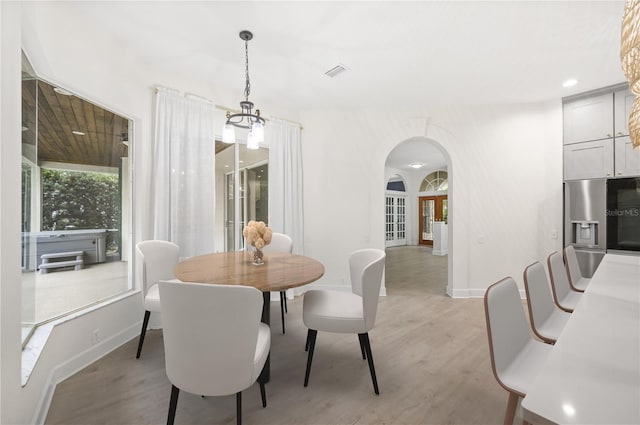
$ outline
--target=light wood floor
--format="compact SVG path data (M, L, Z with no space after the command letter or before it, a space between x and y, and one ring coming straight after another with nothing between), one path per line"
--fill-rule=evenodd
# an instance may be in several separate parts
M432 256L426 247L398 247L387 249L386 283L388 295L380 299L376 325L370 334L380 391L379 397L374 394L366 361L362 361L357 336L319 333L308 388L303 387L306 354L304 350L306 331L301 318L302 297L290 300L286 336L281 333L278 302L272 304L271 380L267 385L267 409L261 407L258 385L254 385L243 393L243 423L252 424L502 424L508 394L496 382L491 370L482 299L452 299L445 295L447 257ZM46 424L162 424L166 421L171 386L164 372L162 331L149 331L147 335L141 358L135 359L137 339L131 341L57 386L47 418ZM235 424L235 396L202 398L183 391L178 402L176 424Z

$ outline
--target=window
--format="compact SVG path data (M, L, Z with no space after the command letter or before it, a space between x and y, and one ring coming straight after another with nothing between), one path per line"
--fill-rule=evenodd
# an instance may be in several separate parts
M405 188L404 183L403 181L389 181L387 184L387 190L405 192Z
M426 176L422 182L420 188L420 192L425 192L448 191L448 173L445 171L435 171Z
M106 300L131 289L129 266L131 224L129 154L130 120L78 97L37 77L23 54L22 113L22 230L23 345L36 326Z

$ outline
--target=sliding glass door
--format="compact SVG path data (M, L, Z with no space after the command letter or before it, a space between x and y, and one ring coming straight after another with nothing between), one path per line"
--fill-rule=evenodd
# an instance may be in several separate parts
M268 148L261 148L254 150L247 149L245 144L237 144L233 145L221 145L219 153L216 157L216 169L223 170L224 188L224 193L217 196L218 201L223 203L223 213L224 217L222 229L224 233L223 243L225 251L234 251L244 249L244 241L242 235L242 231L246 223L251 220L268 222Z

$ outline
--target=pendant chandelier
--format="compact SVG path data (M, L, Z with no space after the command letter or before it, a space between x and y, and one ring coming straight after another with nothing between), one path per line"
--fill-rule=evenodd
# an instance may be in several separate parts
M636 95L633 107L628 120L629 132L630 138L634 149L640 149L640 98L638 97L640 94L640 0L627 0L622 21L621 36L621 49L620 53L622 69L629 83L629 87L632 93Z
M235 132L236 127L249 130L247 137L247 149L258 149L260 143L264 143L264 128L265 120L260 116L259 108L253 113L254 104L249 100L250 90L249 65L248 58L248 41L254 37L250 31L244 30L239 33L240 38L245 41L245 85L244 94L245 100L240 102L241 112L232 114L227 110L226 117L227 119L223 129L223 142L228 143L236 143Z

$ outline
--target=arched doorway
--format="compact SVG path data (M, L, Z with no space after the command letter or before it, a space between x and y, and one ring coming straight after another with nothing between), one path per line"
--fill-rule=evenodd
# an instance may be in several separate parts
M385 195L386 199L385 222L385 238L389 262L400 256L404 262L407 257L415 258L415 274L421 280L426 272L422 272L423 263L428 261L438 265L437 284L439 294L452 294L450 272L452 259L447 247L451 245L452 221L451 186L452 170L450 157L444 148L436 141L423 137L416 137L401 142L389 153L385 162ZM435 226L432 218L430 232L436 227L439 232L444 228L447 232L440 234L441 238L437 251L431 246L420 244L422 227L421 197L437 197L441 200L446 199L443 219L440 214ZM393 197L403 196L404 215L403 221L399 221L396 215L392 213L399 203ZM391 232L402 228L405 234L404 243L400 244L398 240L390 236ZM386 286L394 284L387 280ZM402 181L402 192L398 183ZM413 266L405 263L404 268ZM425 275L424 280L428 280Z

